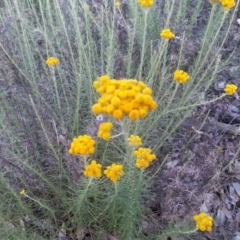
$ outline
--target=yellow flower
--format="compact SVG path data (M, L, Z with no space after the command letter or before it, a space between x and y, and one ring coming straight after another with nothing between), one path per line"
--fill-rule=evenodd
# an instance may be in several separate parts
M111 113L115 110L114 106L110 104L110 106L109 104L106 108L106 113L112 114Z
M182 70L176 70L174 73L174 79L179 83L184 83L188 81L190 77L187 72L185 72Z
M113 111L113 117L116 119L122 119L123 118L123 114L122 110L118 109L117 109Z
M132 103L126 103L123 107L124 112L126 113L130 113L132 111L133 107Z
M135 135L130 135L130 137L128 139L128 143L130 146L134 146L134 147L142 145L142 141L140 137Z
M99 129L103 131L108 131L112 129L113 125L111 122L104 122L100 124Z
M175 34L173 32L172 33L170 29L166 29L162 30L162 32L160 34L161 37L163 38L172 39L170 38L175 38Z
M138 0L138 2L141 6L142 4L142 7L151 7L154 3L154 1L152 0Z
M134 151L134 155L138 157L137 158L141 159L145 159L150 162L151 162L156 159L156 155L151 153L152 150L149 148L139 148L138 150Z
M138 110L135 109L133 110L129 113L129 117L131 120L135 120L139 119L140 115Z
M117 1L116 1L115 5L116 7L120 7L121 6L121 2Z
M105 83L110 81L110 77L108 75L104 75L100 77L99 80L101 83Z
M149 167L149 162L147 160L143 159L137 159L135 165L137 168L144 168L142 167L146 168Z
M119 97L114 96L111 100L111 105L113 105L115 107L119 107L121 105L121 101Z
M143 94L150 95L152 94L152 89L148 87L147 87L143 89Z
M75 154L86 155L93 154L95 149L95 147L94 149L95 141L91 136L85 135L81 135L76 138L74 138L72 142L69 150L69 154Z
M231 95L235 94L236 90L237 92L238 87L234 84L227 84L224 89L224 91L225 91L227 95Z
M93 177L100 178L102 175L101 171L102 165L97 163L95 160L92 160L90 165L88 165L85 167L84 176L89 177Z
M195 222L196 222L196 228L202 231L208 231L208 232L212 231L213 222L213 218L205 213L203 212L197 215L193 215L195 216L193 217Z
M104 172L104 173L111 181L116 182L117 182L117 181L120 177L124 175L123 166L124 165L113 164L112 165L107 167L107 168Z
M221 0L221 3L224 8L224 10L228 10L233 7L235 6L235 0Z
M100 124L98 132L98 137L102 138L107 141L108 140L110 139L111 135L111 130L113 126L114 125L110 122L104 122Z
M149 103L149 109L152 110L156 109L157 105L158 104L154 101L151 101L150 105Z
M139 114L141 118L145 118L147 115L147 110L144 108L140 108L139 110Z
M137 158L136 163L136 167L140 168L144 167L147 168L151 162L155 160L156 159L156 155L151 153L151 149L149 148L140 148L134 151L134 156L138 157Z
M58 59L54 57L50 57L46 60L46 64L50 66L54 66L58 64L59 63L59 59Z
M21 195L25 195L25 190L23 189L18 193Z
M121 119L127 116L132 120L137 120L137 119L146 117L149 111L153 110L157 107L157 103L153 100L152 96L152 89L142 82L135 79L124 79L120 80L112 79L109 76L105 75L100 77L97 81L94 81L93 86L100 96L97 102L92 107L92 112L96 114L106 114L111 116L116 119Z
M96 104L94 104L91 109L92 109L92 112L96 114L101 114L102 112L102 108L100 104L98 103Z
M144 105L150 106L153 101L152 97L150 95L146 95L144 96L143 97L143 102L146 104Z

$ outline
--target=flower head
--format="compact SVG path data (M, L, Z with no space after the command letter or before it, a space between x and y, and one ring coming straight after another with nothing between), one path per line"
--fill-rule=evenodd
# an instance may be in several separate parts
M97 163L95 160L92 160L90 165L88 165L85 167L84 176L89 177L93 177L100 178L102 175L101 171L102 165Z
M96 114L104 114L111 115L115 119L121 119L126 116L133 120L146 117L149 111L156 109L157 105L152 96L152 89L142 82L135 79L124 79L120 80L112 79L105 75L99 78L93 85L96 91L101 95L97 102L92 107L92 111Z
M220 0L221 3L224 8L224 10L228 10L233 7L235 6L235 0Z
M54 57L50 57L46 60L46 64L50 66L54 66L58 64L59 63L59 59L58 59Z
M236 90L237 92L238 87L234 84L227 84L224 89L224 90L227 95L231 95L235 94Z
M148 161L145 159L137 159L135 165L137 168L145 168L149 167L149 161Z
M18 193L21 195L25 195L25 189L23 189Z
M111 181L116 182L117 182L117 181L120 177L124 175L123 166L124 165L113 164L112 165L107 167L107 168L104 172L104 173Z
M141 167L147 168L151 162L155 160L156 159L156 155L151 153L151 149L149 148L140 148L134 151L134 156L138 157L137 158L136 162L135 164L137 168L143 168Z
M110 122L104 122L100 124L98 132L98 137L103 138L105 140L109 140L111 136L111 129L113 128L113 124Z
M182 70L176 70L174 73L174 79L179 83L184 83L188 81L190 77L187 72L185 72Z
M128 139L128 144L131 146L136 147L142 145L142 141L140 137L139 136L131 135L130 136Z
M172 33L170 29L166 29L162 30L162 32L160 33L160 37L169 39L174 38L175 38L175 34L173 32Z
M210 2L215 3L221 3L224 8L225 11L226 9L226 11L235 6L236 5L235 0L210 0Z
M121 2L117 1L116 0L115 7L120 7L121 6Z
M196 223L196 228L202 231L208 231L208 232L212 231L213 222L213 218L205 213L203 212L199 214L194 216L194 220Z
M138 3L143 7L150 7L154 4L154 0L138 0Z
M85 135L81 135L76 138L74 138L72 142L69 150L69 154L75 154L86 155L93 154L95 149L95 147L94 149L95 141L91 136Z

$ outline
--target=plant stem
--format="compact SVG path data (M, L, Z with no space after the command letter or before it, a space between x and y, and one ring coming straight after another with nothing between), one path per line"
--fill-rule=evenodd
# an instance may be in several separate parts
M204 105L214 102L221 99L227 95L225 94L223 94L219 97L203 103L196 103L191 105L178 108L177 109L173 109L163 113L162 115L168 114L172 112L178 111L186 109L193 107Z
M139 71L138 79L141 79L142 75L142 71L144 58L145 51L146 37L147 21L147 19L148 9L147 9L143 11L144 13L144 24L143 39L142 45L141 58L140 64Z
M61 105L60 103L58 91L56 79L55 71L54 67L51 67L50 72L51 70L51 75L53 80L55 92L57 100L58 109L60 120L61 118L61 123L63 124L64 122L62 118L61 109Z

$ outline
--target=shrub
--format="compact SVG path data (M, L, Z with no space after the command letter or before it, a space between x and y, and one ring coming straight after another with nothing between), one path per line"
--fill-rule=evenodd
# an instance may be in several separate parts
M218 99L202 100L201 96L212 84L219 69L228 63L229 58L221 59L220 52L227 38L238 4L231 10L234 5L223 1L210 3L189 0L181 1L137 1L121 2L104 0L100 1L26 1L4 0L4 4L0 5L1 16L0 23L1 38L0 43L1 64L0 93L2 108L0 115L1 170L0 175L1 194L0 223L2 239L49 239L53 237L65 237L69 239L82 239L87 233L94 239L105 239L111 235L121 239L161 239L160 226L148 216L146 202L150 198L155 175L159 172L167 159L158 159L158 153L166 141L176 130L195 107ZM202 14L204 10L208 20L200 30L200 36L196 32L196 23ZM224 94L217 99L236 93L237 85L227 85ZM169 235L193 233L198 229L190 229L167 231ZM143 230L143 220L153 226L156 231L149 232ZM212 222L200 223L200 229L212 229Z

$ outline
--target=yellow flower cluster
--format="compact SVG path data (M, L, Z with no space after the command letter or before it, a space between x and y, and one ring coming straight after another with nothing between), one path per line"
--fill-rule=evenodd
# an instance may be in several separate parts
M121 2L117 1L116 0L115 7L120 7L121 6Z
M84 176L89 177L93 177L100 178L102 175L101 171L102 165L97 163L95 160L92 160L90 165L88 165L85 167Z
M187 72L185 72L182 70L176 70L174 73L174 79L179 83L184 83L189 80L190 77Z
M172 33L170 29L166 29L162 30L162 32L160 33L160 37L169 39L174 38L175 38L175 34L173 32Z
M154 1L152 0L138 0L138 3L144 7L151 7L154 3Z
M221 0L221 3L224 8L224 10L228 10L233 7L235 6L235 0Z
M69 154L75 154L86 155L93 154L95 149L94 147L95 145L95 141L91 136L85 135L81 135L76 138L74 138L71 144L71 146L69 150Z
M120 177L124 175L123 166L124 165L113 164L112 165L107 167L107 168L104 172L105 175L113 182L117 182L117 181Z
M103 138L105 140L109 140L111 136L111 130L113 126L114 125L110 122L104 122L100 124L98 132L98 137Z
M139 136L131 135L130 136L128 139L128 144L131 146L136 147L142 145L142 141L140 137Z
M54 57L50 57L46 60L46 64L50 66L54 66L58 64L59 63L59 59L58 59Z
M101 97L99 98L97 103L92 106L92 111L96 114L107 114L111 115L114 119L122 119L126 115L132 120L138 120L136 119L147 117L148 111L153 110L157 107L157 103L153 99L151 95L152 93L152 89L142 82L135 79L126 79L120 80L110 79L110 77L105 75L100 77L93 85L97 92L101 94Z
M227 95L231 95L235 94L236 90L237 92L238 87L234 84L227 84L224 89L224 91L225 91Z
M215 3L221 3L224 8L224 10L228 10L236 5L235 2L235 0L210 0L210 2Z
M155 160L156 159L156 155L151 153L151 149L149 148L139 148L138 150L134 151L134 155L138 158L137 159L135 164L137 168L143 168L141 167L147 168L151 162Z
M194 216L194 220L196 223L196 228L202 231L210 231L208 232L212 231L213 222L213 218L205 213L203 212L199 214Z

